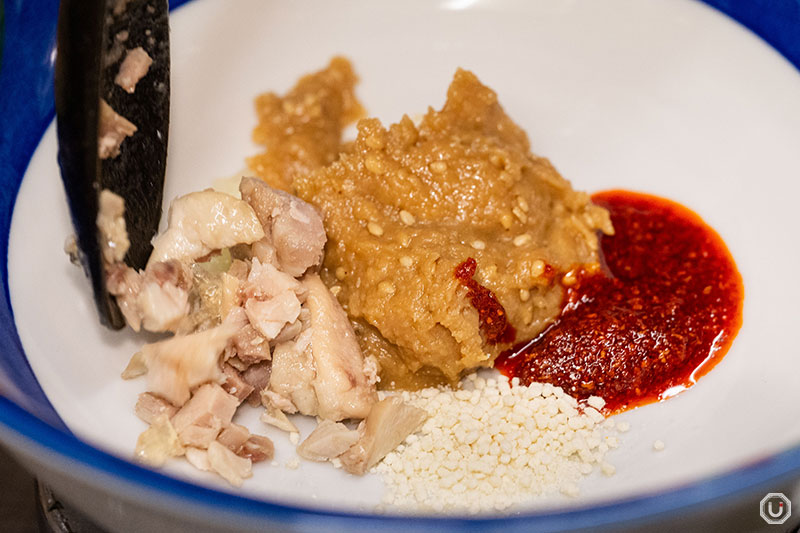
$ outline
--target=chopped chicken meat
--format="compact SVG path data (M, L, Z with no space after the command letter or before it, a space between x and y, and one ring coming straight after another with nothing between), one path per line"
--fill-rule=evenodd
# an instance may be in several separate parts
M286 291L264 301L253 298L247 300L244 307L250 322L255 329L268 340L276 338L283 328L294 321L300 316L301 304L294 292Z
M134 454L139 461L154 467L163 466L170 457L180 456L184 453L184 449L179 440L178 435L170 420L166 414L162 414L155 419L148 429L139 435Z
M215 250L230 247L240 243L249 244L264 238L264 231L252 207L246 202L229 195L211 190L206 190L187 194L174 200L169 209L167 230L156 237L153 241L154 248L149 260L149 264L170 259L189 260L200 258Z
M154 395L148 392L139 395L134 409L135 413L140 419L149 424L153 424L156 418L163 414L171 419L179 409L165 400Z
M135 331L139 331L141 327L141 322L142 318L137 303L137 299L142 287L142 275L131 268L122 263L117 263L107 266L107 272L106 283L108 292L116 297L117 304L130 327Z
M235 453L239 454L239 451L244 444L250 437L250 432L246 427L241 425L232 423L219 434L216 440L225 446Z
M346 452L340 458L344 469L352 474L362 475L406 439L406 437L417 430L427 418L427 413L423 410L404 403L401 398L395 396L386 398L373 405L360 430L362 434L358 441Z
M238 453L239 456L249 458L253 463L270 460L274 457L274 444L269 438L259 435L251 435L249 439L244 443Z
M344 424L322 419L314 430L297 448L297 454L306 459L314 461L325 461L338 457L354 445L360 436L358 431L349 429Z
M316 375L312 385L319 403L318 415L323 418L336 421L348 418L364 418L377 399L374 372L369 372L351 324L340 304L325 286L317 274L309 274L303 280L303 285L308 291L307 304L310 314L311 347Z
M121 379L128 380L147 374L147 368L143 357L142 352L136 352L130 359L128 364L121 374Z
M211 441L215 440L222 429L229 426L239 404L238 399L224 391L220 385L213 383L208 383L198 388L192 396L174 416L171 421L183 445L205 448Z
M100 193L98 201L98 212L96 224L101 237L101 250L103 258L106 264L112 264L123 260L130 246L124 215L125 211L125 204L123 198L107 189L103 189Z
M211 471L211 467L209 463L207 450L193 447L185 447L185 456L188 462L194 467L202 471Z
M120 153L120 148L123 141L128 137L133 135L138 129L135 125L122 116L115 112L107 102L101 98L99 102L98 143L98 158L104 159L117 157Z
M225 382L221 385L225 391L236 398L240 403L249 397L254 391L254 387L245 381L241 373L229 364L225 363L222 368L225 378Z
M273 396L280 401L289 402L275 393L270 391L264 390L261 394L261 401L266 410L261 415L260 420L266 424L271 425L279 429L288 433L298 433L299 431L295 424L290 421L283 410L282 410L273 402ZM297 409L290 403L286 410Z
M251 406L257 406L261 404L261 392L268 387L271 374L271 364L264 361L250 366L241 374L244 381L253 387L253 393L246 399Z
M270 187L261 180L254 178L243 178L240 184L240 191L243 199L253 206L265 230L270 233L281 269L294 277L300 277L311 267L321 263L326 236L321 217L314 207L300 199L282 191Z
M189 398L191 388L210 381L217 382L222 380L222 374L219 367L220 356L230 338L237 331L229 324L224 323L214 328L184 336L176 336L160 342L145 345L142 349L143 358L148 369L148 383L150 391L166 399L175 405L182 406Z
M129 325L137 332L141 328L156 332L175 330L190 311L189 298L189 291L191 287L191 278L181 263L174 260L150 264L144 272L137 272L122 263L115 263L107 267L107 290L117 297L117 302Z
M294 278L279 270L273 265L269 263L262 263L258 258L254 258L245 284L243 288L246 298L267 299L275 297L288 292L292 292L304 300L305 291L299 282Z
M153 61L152 59L142 47L138 47L133 49L128 50L125 58L121 64L119 71L114 81L119 86L129 94L134 93L136 85L147 73Z
M219 474L231 484L237 487L241 486L243 480L252 476L252 463L250 459L237 456L235 453L217 441L214 441L209 444L207 452L208 461L211 469Z
M272 367L268 392L274 393L268 396L275 406L284 411L290 413L298 412L308 415L316 415L319 407L313 383L316 376L311 346L312 330L306 330L298 336L297 340L280 344L274 348L272 359Z
M257 331L248 323L235 334L233 338L233 346L237 357L243 362L247 364L252 364L271 359L271 355L269 342Z

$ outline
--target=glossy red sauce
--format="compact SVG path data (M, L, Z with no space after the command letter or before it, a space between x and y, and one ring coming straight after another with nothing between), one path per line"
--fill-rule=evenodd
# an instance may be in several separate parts
M509 377L518 376L523 383L549 382L580 398L596 395L605 398L607 412L615 412L669 397L692 385L725 355L741 325L743 294L742 279L722 239L692 211L674 202L653 196L624 191L609 191L595 194L593 201L609 210L615 230L615 236L603 236L601 244L608 272L596 274L577 273L577 282L565 290L564 309L557 321L539 337L501 355L494 365Z
M481 285L473 279L477 268L477 263L475 259L470 257L455 268L454 275L459 282L468 289L467 297L474 308L478 311L480 327L488 344L507 343L514 342L516 334L515 329L508 321L506 312L492 291Z

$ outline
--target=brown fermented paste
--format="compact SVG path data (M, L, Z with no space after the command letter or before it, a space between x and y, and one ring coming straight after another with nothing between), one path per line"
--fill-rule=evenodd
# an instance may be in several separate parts
M407 116L387 129L376 119L360 120L357 139L332 162L339 133L352 113L343 111L343 104L319 107L324 115L315 117L324 133L326 154L308 163L281 163L283 186L322 210L328 240L322 275L353 320L364 353L379 359L383 388L414 388L439 383L452 383L468 369L489 365L514 339L488 340L469 288L455 276L456 268L470 258L476 260L475 284L494 296L520 340L534 337L558 316L562 299L561 279L566 272L579 266L598 267L598 231L613 232L606 210L592 204L585 193L574 191L546 159L532 155L526 134L504 113L495 93L468 71L458 70L450 87L444 107L439 111L429 110L417 126ZM270 150L293 143L286 129L277 128L264 140ZM351 84L345 84L338 95L325 96L356 107ZM300 140L315 138L310 124ZM258 172L273 184L277 178ZM260 129L270 118L262 114ZM312 86L318 83L307 77L304 82ZM299 93L300 83L291 94Z

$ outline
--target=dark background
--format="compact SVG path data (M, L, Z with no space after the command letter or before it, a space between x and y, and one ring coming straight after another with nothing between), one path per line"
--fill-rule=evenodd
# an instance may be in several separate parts
M7 533L38 532L36 513L36 498L34 478L17 463L4 449L0 446L0 531Z

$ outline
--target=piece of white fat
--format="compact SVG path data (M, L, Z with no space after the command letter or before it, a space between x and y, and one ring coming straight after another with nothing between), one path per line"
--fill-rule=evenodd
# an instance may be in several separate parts
M219 358L228 341L236 331L236 326L228 323L224 323L214 328L184 336L176 336L160 342L145 345L141 350L144 361L148 369L148 390L164 398L176 406L182 406L189 398L191 389L206 382L221 382L223 378L219 365Z
M114 81L119 86L129 94L134 93L137 84L147 73L153 62L152 59L142 47L138 47L127 51L126 57L121 64L119 71Z
M251 325L268 340L276 338L284 326L295 321L300 316L301 305L294 292L287 291L265 301L253 299L248 300L245 305L245 310Z
M98 139L98 158L104 159L117 157L120 153L120 148L123 141L128 137L133 135L138 129L135 125L122 116L115 112L111 107L104 99L100 99L99 104Z
M107 189L103 189L100 193L98 201L98 212L96 224L101 236L101 252L106 263L122 262L130 246L124 215L125 207L123 198Z
M184 454L184 449L180 443L177 432L171 423L167 414L160 414L153 422L148 429L143 432L138 438L134 455L137 460L151 466L158 467L163 466L170 457L178 456Z
M153 242L154 249L147 264L170 259L191 260L204 256L214 250L231 247L241 243L250 244L264 237L264 231L252 207L245 202L229 195L211 190L190 193L177 199L170 205L167 230L155 238Z
M314 461L324 461L333 459L344 453L356 443L361 435L355 430L351 430L341 423L328 420L321 420L318 425L313 431L297 448L297 454L306 459Z

